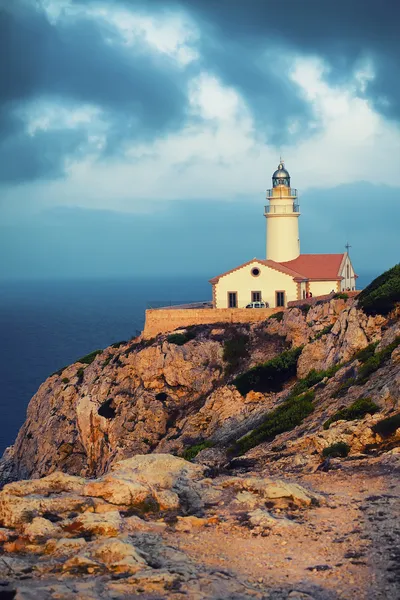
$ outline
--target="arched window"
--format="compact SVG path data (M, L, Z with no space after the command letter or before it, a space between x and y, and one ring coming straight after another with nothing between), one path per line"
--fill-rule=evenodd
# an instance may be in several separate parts
M347 279L351 278L350 277L350 267L348 263L347 265Z

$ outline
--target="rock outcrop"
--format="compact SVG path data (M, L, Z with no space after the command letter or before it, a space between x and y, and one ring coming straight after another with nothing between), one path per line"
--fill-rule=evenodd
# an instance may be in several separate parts
M40 479L7 484L0 493L0 548L5 558L0 561L0 574L3 589L29 599L29 589L36 598L68 598L76 594L81 598L121 598L132 597L145 587L147 592L180 596L185 593L191 597L212 598L218 596L214 590L220 586L219 578L210 570L202 569L161 536L170 532L187 533L216 525L222 520L240 524L245 506L239 495L250 489L252 494L252 510L247 512L249 526L256 532L277 531L282 527L295 527L295 522L282 515L272 515L263 508L267 499L277 508L302 507L316 506L325 502L324 497L298 485L276 480L225 478L215 481L205 478L203 467L170 455L140 455L117 463L99 479L90 480L57 472ZM241 598L262 597L255 588L249 596L240 582L233 580L228 583L232 593L240 594ZM32 579L28 590L24 584L24 578ZM95 574L98 583L90 585Z
M399 321L378 316L369 318L357 308L353 300L332 299L305 310L294 308L286 311L281 319L270 318L264 323L253 325L198 326L192 329L188 341L182 345L173 344L165 334L155 340L124 343L107 348L89 365L76 363L67 367L44 382L29 404L26 420L13 447L7 450L0 464L0 483L28 477L39 477L59 470L75 475L95 477L103 474L115 463L138 454L167 453L182 455L189 448L206 442L213 460L207 462L207 454L201 454L209 466L220 466L228 461L225 450L236 440L259 425L266 415L287 396L287 387L279 394L251 391L243 397L231 382L237 374L268 360L290 347L302 347L297 368L298 377L305 377L312 369L323 370L336 365L343 365L333 377L316 388L315 412L294 435L296 439L304 433L307 441L321 425L321 418L359 396L372 396L385 413L398 407L399 361L394 359L385 366L383 379L375 374L368 382L349 389L345 401L334 393L343 379L354 377L360 364L355 358L356 352L372 342L380 343L377 350L392 342L400 332ZM246 340L245 349L237 358L225 355L227 341L241 338ZM293 434L282 434L280 443L289 443ZM318 454L322 444L310 442L310 447ZM365 442L355 442L351 447L358 452Z

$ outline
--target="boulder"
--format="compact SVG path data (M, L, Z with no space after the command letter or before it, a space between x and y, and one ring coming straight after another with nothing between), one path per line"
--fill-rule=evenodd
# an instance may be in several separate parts
M225 480L221 483L225 487L233 487L236 491L246 490L258 495L265 499L271 500L276 504L284 504L290 501L299 506L308 506L321 503L324 499L321 495L310 491L303 487L295 483L289 483L285 481L258 477L249 477L245 478L233 477Z
M76 538L71 538L49 539L46 544L44 550L45 554L48 554L55 558L66 557L80 553L84 550L87 545L87 541L83 538L80 537Z
M285 517L277 518L269 513L268 511L261 509L257 509L248 513L249 522L255 529L259 531L272 530L276 531L281 529L292 528L298 527L297 523Z
M40 479L25 480L11 483L6 486L7 492L15 496L58 494L65 492L81 494L85 483L85 479L77 476L72 476L62 472L57 471Z
M63 563L62 570L71 574L96 574L104 572L104 566L99 563L91 558L84 553L72 557Z
M130 572L135 572L147 567L147 564L143 557L139 555L135 547L127 541L124 541L120 539L110 539L91 545L90 552L90 556L108 567L117 567L117 571L121 571L121 565L128 565Z
M198 510L202 505L200 494L201 488L200 483L205 467L193 464L179 457L163 454L154 454L152 455L138 455L126 460L115 463L107 474L100 478L89 482L85 485L83 493L87 496L101 497L111 503L133 507L146 511L151 510L177 510L182 503L189 510Z
M36 495L27 495L23 496L20 489L17 496L11 493L7 484L0 493L0 522L7 527L15 527L24 522L30 522L33 518L42 516L48 514L64 515L65 516L72 512L82 512L86 510L94 510L94 504L92 499L74 494L62 493L43 497ZM24 482L19 482L19 486L23 486ZM29 487L30 482L27 482Z
M44 518L40 517L36 517L29 523L22 524L21 530L24 536L30 541L43 541L47 539L52 538L62 537L62 530L60 526Z
M124 518L122 523L123 527L123 531L129 534L134 534L140 532L145 532L162 533L166 529L167 525L164 521L146 521L134 515Z
M88 513L83 513L74 519L62 522L64 531L68 533L90 535L101 537L114 537L118 536L122 529L122 520L119 511L115 511L102 514Z

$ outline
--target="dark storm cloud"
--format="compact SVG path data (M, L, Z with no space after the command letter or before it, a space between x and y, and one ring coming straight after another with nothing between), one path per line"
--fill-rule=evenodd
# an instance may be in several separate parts
M65 102L72 101L94 104L104 109L112 129L118 131L120 135L114 137L117 144L125 137L139 138L157 136L167 130L178 126L186 107L186 97L183 90L184 78L175 70L171 63L149 54L135 54L135 50L125 48L114 38L113 43L106 43L103 34L93 22L84 20L52 26L42 13L32 10L13 14L0 9L0 137L0 155L6 145L10 154L8 162L16 162L11 174L5 164L0 169L0 179L27 179L38 176L43 168L43 174L48 174L47 165L52 173L62 161L66 149L72 150L74 139L78 145L82 140L82 136L61 131L55 136L50 132L33 141L23 131L23 122L15 117L14 110L20 104L39 97L54 98ZM53 155L50 161L38 159L36 155L41 152L47 152L53 143ZM107 36L112 39L112 32L108 31ZM12 132L16 136L10 141ZM107 149L112 150L109 143Z
M176 70L170 60L124 47L118 43L107 43L99 25L88 19L60 20L53 26L42 12L34 9L35 1L7 0L2 5L0 1L0 156L7 154L7 160L0 162L0 180L28 179L61 173L66 151L71 153L85 142L83 132L40 133L34 141L24 132L24 123L14 115L14 107L40 97L94 104L102 108L110 127L105 152L114 152L122 148L124 139L151 139L179 126L186 117L187 99L185 89L188 75L202 68L220 77L223 82L239 90L252 110L259 136L270 143L296 142L296 136L306 136L312 118L310 106L297 94L296 87L288 80L286 69L279 70L279 60L290 52L324 57L331 67L330 79L346 82L361 59L372 57L377 76L369 83L365 92L379 111L393 118L400 118L400 79L398 30L400 3L396 0L210 0L102 0L111 8L124 5L147 14L158 14L182 8L199 28L200 61L184 71ZM288 128L293 119L301 125L295 137ZM74 4L86 7L99 0L73 0ZM106 36L116 42L115 34L110 27ZM43 152L48 157L44 160L37 157Z
M366 93L379 111L400 120L400 65L399 61L400 45L399 38L400 4L397 0L263 0L176 0L176 3L188 10L198 19L208 26L211 36L229 49L230 68L226 68L226 55L221 62L218 58L214 67L226 73L233 83L245 86L249 79L249 63L242 61L241 51L257 60L261 47L268 45L324 57L331 67L330 79L345 81L362 58L371 57L376 69L376 79L368 85ZM208 62L212 68L213 58L211 54ZM294 113L298 112L298 107L293 106ZM287 95L283 94L283 101L287 101ZM251 90L248 94L251 100L253 96ZM205 38L206 46L210 42ZM287 108L284 102L282 109Z
M250 107L255 121L257 134L261 141L279 145L289 142L293 143L301 136L306 134L312 118L312 111L310 105L301 98L292 82L285 75L283 78L277 67L279 60L279 51L275 49L275 55L264 57L265 51L261 44L256 42L251 45L244 45L234 38L225 40L208 38L204 40L201 46L201 60L205 69L216 74L222 81L238 90ZM289 129L294 120L299 126L295 136Z

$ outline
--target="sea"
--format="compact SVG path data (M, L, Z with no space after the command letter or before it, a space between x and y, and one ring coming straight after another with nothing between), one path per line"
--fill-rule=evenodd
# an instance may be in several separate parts
M170 305L210 300L210 286L205 277L181 277L135 278L119 280L0 281L0 456L8 445L12 444L25 418L28 403L42 382L55 371L94 350L104 348L113 343L137 336L143 328L146 308L156 308ZM361 288L368 284L376 274L360 276L358 283Z

